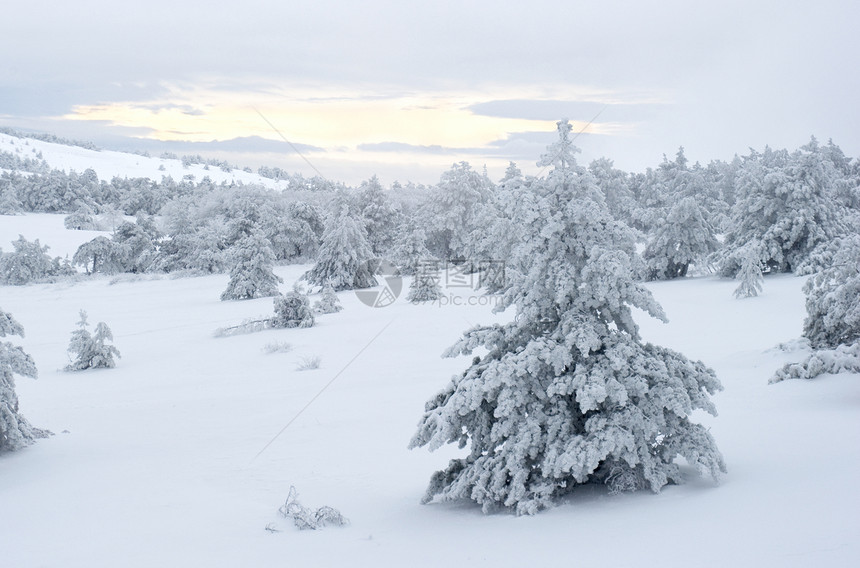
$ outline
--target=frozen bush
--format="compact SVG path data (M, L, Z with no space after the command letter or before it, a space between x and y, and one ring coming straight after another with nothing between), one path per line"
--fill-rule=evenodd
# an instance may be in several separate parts
M298 327L303 328L312 327L315 321L308 297L300 293L294 291L274 298L274 305L275 315L272 321L272 326L278 328L294 328Z

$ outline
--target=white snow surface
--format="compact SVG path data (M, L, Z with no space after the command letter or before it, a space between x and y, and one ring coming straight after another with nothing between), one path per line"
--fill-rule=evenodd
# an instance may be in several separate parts
M766 277L762 296L737 301L732 295L737 282L708 276L648 284L671 320L666 325L637 314L644 338L703 360L716 370L726 389L714 397L720 417L696 416L710 427L730 469L720 486L691 475L688 484L667 487L659 494L644 492L611 496L601 487L581 488L554 508L532 517L484 514L474 504L419 505L431 473L467 450L406 450L426 400L469 364L466 358L442 359L439 354L472 325L504 320L487 306L413 305L405 301L405 290L394 305L375 309L363 305L351 291L338 293L344 311L318 317L316 327L213 338L214 329L273 312L271 299L219 302L228 275L195 278L97 278L81 282L0 287L0 305L26 328L21 345L37 361L39 379L16 378L22 412L35 426L52 429L55 435L24 450L0 456L0 565L18 568L41 567L434 566L449 564L472 566L859 566L860 557L860 375L844 374L767 385L777 367L806 355L774 348L800 336L804 314L803 277ZM115 369L70 373L59 370L69 361L65 351L80 309L110 326L122 356ZM6 245L28 223L27 237L51 245L52 255L65 253L81 232L62 229L62 216L0 217L0 237ZM293 484L307 507L334 506L351 520L347 527L301 532L277 514ZM277 267L286 292L308 266ZM319 370L295 370L302 358L320 356ZM266 354L262 349L273 342L291 343L291 352Z
M177 182L187 175L193 175L195 181L199 182L207 175L216 185L223 182L230 183L256 184L271 188L281 189L286 187L286 182L266 178L254 173L245 172L240 169L234 169L230 172L224 172L216 165L204 170L205 164L192 164L185 168L180 159L172 159L144 156L131 153L106 150L95 150L26 138L19 138L0 132L0 151L13 153L22 158L38 159L38 152L50 167L68 172L73 170L80 174L87 169L94 169L100 181L110 181L113 177L126 178L147 178L159 182L165 177L170 176Z

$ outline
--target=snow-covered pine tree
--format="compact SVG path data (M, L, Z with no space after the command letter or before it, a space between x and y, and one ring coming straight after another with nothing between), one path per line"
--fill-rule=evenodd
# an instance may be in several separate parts
M601 189L606 203L613 217L618 221L629 222L636 204L633 193L629 184L629 174L614 167L614 163L605 157L589 163L588 169Z
M814 348L834 348L841 344L849 345L860 340L860 235L854 234L838 239L833 243L834 252L830 266L810 278L805 285L807 316L804 323L804 336L808 338Z
M411 283L406 299L413 304L439 300L442 296L442 292L438 270L438 262L431 259L425 258L416 271Z
M645 174L638 174L630 178L631 187L637 198L629 219L633 226L650 234L661 228L673 208L685 198L694 198L700 215L712 226L721 227L726 222L729 206L725 200L714 171L703 168L697 163L690 167L682 146L672 161L665 157L657 169L648 169Z
M361 209L361 215L366 229L368 242L374 255L380 257L384 256L392 246L400 221L399 213L392 207L389 197L376 176L374 176L368 180L361 183L358 199Z
M123 222L115 229L112 239L121 255L123 272L142 273L148 270L156 255L156 243L162 236L155 225L153 218L143 213L139 213L136 222Z
M860 235L850 235L836 240L827 247L831 252L831 262L829 267L812 276L805 285L807 316L804 323L804 336L815 350L804 362L787 364L770 379L771 383L793 378L811 379L821 374L847 372L860 373Z
M275 315L271 321L272 327L279 328L303 328L312 327L315 322L314 316L307 296L297 291L291 291L284 295L275 297L273 301L274 305Z
M37 238L33 243L27 240L20 234L18 239L12 242L14 251L7 253L0 252L0 284L23 285L35 281L61 275L67 275L74 271L57 257L53 259L47 254L48 246L42 246Z
M735 278L741 281L739 285L735 290L733 295L737 298L746 298L758 296L762 289L762 284L763 278L761 268L761 256L760 249L751 243L747 248L745 254L741 255L741 269Z
M226 235L226 224L221 217L213 217L195 228L185 227L173 233L170 238L160 245L157 256L153 263L153 269L168 272L180 270L189 270L193 272L206 274L222 272L228 267L231 250L227 250Z
M66 229L73 230L98 230L93 212L91 208L85 204L81 204L76 210L64 218L64 225Z
M665 219L656 229L653 236L645 250L643 256L647 264L648 278L652 280L672 279L686 276L690 265L706 257L718 249L719 244L714 234L713 228L693 197L686 197L674 204Z
M324 235L315 266L302 277L311 284L322 287L328 283L337 291L375 286L377 282L371 271L372 252L367 240L365 230L361 222L351 215L347 206L342 205L337 216L329 219Z
M24 206L18 197L17 191L10 179L6 177L9 174L3 174L3 177L0 177L0 215L16 215L24 212Z
M467 354L482 346L488 351L429 402L409 447L427 446L432 450L448 443L471 447L467 457L452 460L447 468L434 474L423 501L472 499L485 509L510 508L521 514L532 514L584 483L605 483L613 490L648 488L654 491L683 477L675 458L679 457L716 479L725 468L723 459L707 429L689 419L695 409L717 414L709 395L722 388L713 371L671 350L642 343L630 308L635 307L664 321L663 311L647 290L631 278L631 257L636 254L630 229L612 219L590 175L573 161L569 122L560 121L560 140L543 160L556 166L542 183L541 198L549 206L540 238L525 243L519 254L532 256L526 272L511 284L504 296L504 307L516 306L517 316L508 324L474 328L449 350L448 355Z
M316 256L324 229L322 218L317 210L313 205L303 202L294 202L289 205L284 213L273 219L266 229L266 234L271 242L277 259L294 262L309 261Z
M336 313L342 310L343 308L333 288L329 282L321 289L321 296L319 300L314 303L313 309L314 313L322 315L332 313Z
M113 274L122 272L124 267L124 255L120 246L114 241L104 236L99 236L80 245L73 256L73 264L83 266L88 274L102 273L107 274Z
M510 284L523 276L530 261L529 253L525 251L533 239L539 238L544 221L549 213L547 201L541 199L541 188L536 179L530 176L524 177L515 163L510 163L492 196L489 206L482 210L485 219L492 214L483 227L473 233L472 242L477 248L472 250L473 258L484 262L487 269L481 272L480 285L488 294L502 291ZM500 262L503 266L502 274L490 267L498 267Z
M15 389L14 374L36 379L37 371L34 361L22 348L7 341L0 341L0 453L19 449L33 443L36 439L47 437L51 432L33 427L19 412L19 404ZM16 335L24 337L24 329L10 314L0 309L0 337Z
M114 357L120 358L120 351L113 345L108 345L107 341L113 341L113 335L108 326L103 322L98 323L93 334L89 333L86 311L81 310L77 329L72 332L72 336L67 351L75 356L75 360L65 367L65 371L76 371L94 368L111 368L116 367Z
M230 280L226 289L221 295L221 300L241 300L278 295L278 286L283 280L273 272L275 257L268 241L260 230L253 228L233 245L230 257L232 262L230 273Z
M488 179L472 169L468 162L459 162L441 175L439 183L432 188L428 201L424 205L422 212L428 238L427 246L436 257L448 260L465 257L469 252L471 235L477 224L480 209L486 204L492 192L491 185Z
M401 275L415 275L422 263L422 261L432 257L426 246L426 236L424 231L419 227L415 227L416 223L414 221L407 224L405 231L401 233L400 237L388 256Z

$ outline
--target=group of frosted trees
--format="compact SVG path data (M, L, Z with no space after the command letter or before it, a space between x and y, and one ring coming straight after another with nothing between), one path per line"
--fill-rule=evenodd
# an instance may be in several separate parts
M762 272L804 272L803 267L811 261L817 248L828 245L838 238L860 230L859 210L860 180L855 169L832 142L824 147L813 138L809 143L792 153L767 149L761 153L754 152L744 158L735 173L733 187L735 200L727 227L723 246L714 256L718 270L724 276L739 276L742 281L739 295L754 295L750 290L760 278Z
M352 190L321 180L307 180L267 167L260 172L289 182L286 190L278 192L259 187L213 183L207 178L196 182L191 174L180 181L115 178L101 181L94 171L65 172L13 159L0 178L0 195L7 206L2 212L37 211L69 213L69 227L111 226L112 237L100 237L82 246L72 261L89 272L230 272L250 260L246 242L230 239L230 223L247 212L251 201L257 210L258 248L264 238L276 263L321 260L332 271L321 277L322 267L310 276L319 287L330 275L335 288L371 285L378 259L394 262L395 253L420 229L429 257L444 261L498 260L511 263L509 237L531 221L498 214L510 210L505 202L519 197L510 189L535 181L512 167L497 184L465 162L455 164L431 187L394 184L388 192L374 176ZM615 168L610 160L600 158L586 168L600 188L611 217L634 228L643 247L642 262L633 267L641 279L667 279L714 270L740 281L737 296L752 296L760 291L763 273L796 270L816 246L852 231L844 212L860 207L860 167L832 143L820 144L814 140L795 151L763 149L727 162L715 161L705 166L690 163L683 151L642 173L629 174ZM331 246L321 252L324 228L351 233L350 247L367 267L333 266ZM350 219L359 228L339 226L346 200ZM237 289L226 294L230 297L252 297L256 291ZM138 215L137 222L124 222L122 215ZM271 293L271 285L263 285L261 294ZM148 218L159 215L158 229ZM345 235L328 234L331 243ZM345 201L335 196L347 193Z
M32 242L19 235L18 239L12 242L13 250L5 254L0 248L0 285L21 285L35 281L48 280L71 275L76 272L69 262L58 257L50 257L47 253L50 247L41 245L38 239Z

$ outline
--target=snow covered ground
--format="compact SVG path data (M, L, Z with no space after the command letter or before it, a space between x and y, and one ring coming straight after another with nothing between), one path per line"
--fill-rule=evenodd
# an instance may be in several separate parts
M56 433L29 448L0 457L0 565L12 567L293 566L438 566L442 564L489 566L860 566L860 376L847 374L767 385L777 367L804 354L774 348L800 336L804 312L801 277L766 277L762 297L734 300L735 283L708 276L648 285L672 320L666 325L640 316L643 337L714 366L726 389L715 397L720 417L699 416L711 428L730 470L719 487L697 478L656 495L644 492L611 496L599 487L581 489L557 507L533 517L485 516L473 504L419 505L431 473L462 452L450 447L433 453L405 449L427 400L468 362L439 356L469 326L500 319L488 306L412 306L401 299L387 308L369 309L350 292L339 293L345 311L319 317L316 327L213 338L215 329L272 312L271 299L219 302L228 278L223 275L197 278L92 279L83 282L0 287L0 306L24 325L27 335L20 343L37 361L39 380L17 379L22 413L35 425ZM69 362L65 351L80 308L88 311L91 323L108 322L122 356L115 369L69 373L58 370ZM82 233L62 229L62 216L0 217L0 245L7 251L19 232L50 246L53 255L72 253ZM277 514L293 484L306 506L334 505L351 520L349 527L300 532ZM278 268L285 292L307 267ZM308 356L320 356L321 368L298 372L297 366ZM264 353L264 347L279 341L293 345L288 353Z

